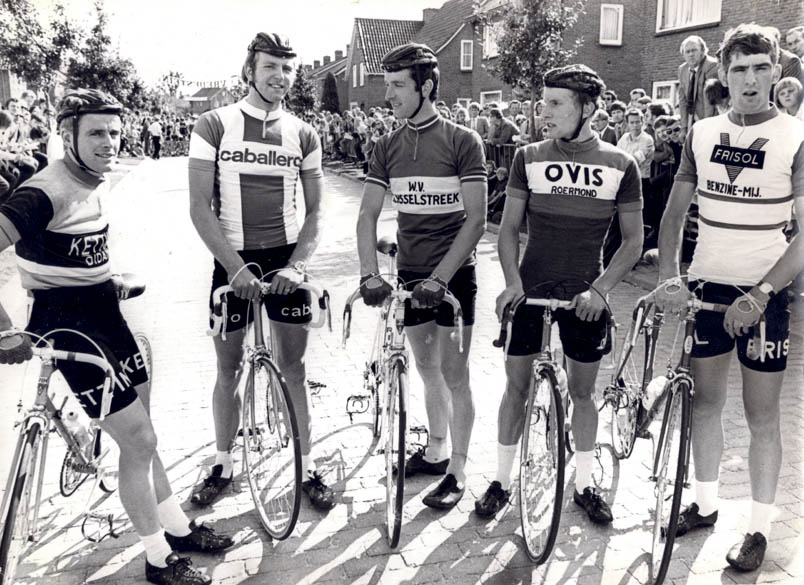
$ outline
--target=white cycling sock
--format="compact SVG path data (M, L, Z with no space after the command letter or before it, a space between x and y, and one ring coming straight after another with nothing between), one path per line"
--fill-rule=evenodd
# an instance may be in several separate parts
M775 513L775 506L772 504L765 504L752 500L751 512L749 526L747 532L752 535L756 532L760 532L766 539L769 538L771 529L771 521Z
M163 568L167 567L166 559L172 552L171 548L165 539L164 530L161 530L156 533L146 536L139 536L144 546L146 555L147 562L151 565L156 567Z
M427 448L424 457L425 460L431 463L436 463L442 461L448 457L447 444L446 438L439 438L431 436L430 435Z
M511 482L511 474L518 447L518 444L506 445L499 443L497 445L497 471L495 480L499 482L503 490L509 490Z
M172 494L157 506L158 515L160 522L165 530L173 536L181 537L190 534L191 531L189 527L191 522L182 509L176 499L174 494Z
M700 481L696 480L695 487L695 502L699 508L699 514L702 516L707 516L718 510L718 480L710 481Z
M221 477L227 478L232 476L233 470L233 460L232 453L228 451L217 451L216 454L215 465L222 465L222 472Z
M594 451L577 451L575 455L576 463L576 471L575 486L577 491L582 494L584 489L592 486L592 468L594 456Z

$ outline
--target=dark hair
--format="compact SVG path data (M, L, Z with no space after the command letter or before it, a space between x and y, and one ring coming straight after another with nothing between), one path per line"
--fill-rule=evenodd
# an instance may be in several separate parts
M719 79L713 79L715 78L706 80L704 88L704 94L707 102L712 105L728 102L729 98L729 92L728 87L724 86Z
M491 108L489 112L489 115L496 118L500 119L504 118L503 117L501 110L497 108Z
M727 72L730 64L731 56L735 53L740 53L745 55L768 54L774 66L779 61L779 47L774 34L768 28L753 23L748 24L741 24L727 31L719 50L720 64Z
M0 129L5 129L11 126L13 119L10 113L4 110L0 110Z
M617 100L612 103L609 107L609 111L610 115L613 111L620 111L624 112L628 109L625 103L621 101Z
M648 110L654 118L665 115L669 114L667 104L660 102L656 103L652 103L648 105Z
M642 112L642 111L637 108L628 108L626 112L625 113L625 117L626 121L630 116L638 116L641 122L644 118L644 116Z
M602 93L603 98L604 98L609 96L613 98L613 101L616 101L618 98L617 93L612 90L607 90Z
M35 125L30 129L29 133L30 139L36 141L40 141L44 140L48 138L50 134L49 130L45 126Z

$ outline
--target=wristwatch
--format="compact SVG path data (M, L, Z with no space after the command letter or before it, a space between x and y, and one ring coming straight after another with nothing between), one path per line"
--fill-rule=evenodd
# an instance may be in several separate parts
M771 298L776 294L773 288L773 285L769 283L764 281L760 281L757 285L757 289L764 294Z
M297 260L299 261L294 262L291 267L298 272L302 274L304 274L306 271L307 266L307 262L301 260Z

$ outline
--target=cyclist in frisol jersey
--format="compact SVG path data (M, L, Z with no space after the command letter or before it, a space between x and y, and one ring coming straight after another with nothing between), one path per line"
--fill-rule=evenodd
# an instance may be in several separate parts
M60 103L57 119L66 154L26 182L0 205L0 250L14 244L23 286L34 299L27 330L42 335L57 328L79 331L98 344L117 373L110 411L99 425L120 447L118 495L145 549L147 581L167 585L192 585L212 582L209 577L197 571L188 559L177 556L176 552L212 552L231 547L233 540L187 518L174 496L156 446L156 438L150 417L150 382L139 348L119 309L119 299L128 296L124 281L112 273L108 242L109 225L101 202L110 189L106 176L113 168L120 147L122 106L116 99L100 91L80 89L67 92ZM89 417L100 417L103 372L93 365L65 362L57 366ZM31 357L30 341L21 334L0 340L0 363L18 363ZM50 336L56 349L97 354L96 347L81 337L63 332ZM0 332L12 328L9 317L0 305Z
M277 34L259 33L249 45L241 77L250 91L242 101L202 114L192 132L189 158L190 212L195 228L215 258L211 290L230 283L236 296L229 302L226 340L216 335L214 342L218 365L213 395L213 410L217 455L210 475L191 497L193 502L203 507L214 502L232 481L232 448L238 430L240 405L236 385L243 354L242 344L250 319L250 301L260 298L260 276L281 268L273 277L265 303L274 336L277 362L286 379L299 423L304 478L302 486L316 509L329 510L334 506L334 494L317 472L311 450L311 423L309 395L306 385L305 357L308 341L307 325L312 318L310 293L296 288L304 281L306 267L318 245L323 222L322 207L323 181L320 140L313 127L282 108L282 102L294 81L296 55L287 38ZM300 228L296 218L296 185L301 180L306 216Z
M445 476L438 486L423 499L426 506L448 510L459 501L464 492L466 458L475 415L467 362L471 338L476 291L475 248L485 228L487 187L483 146L477 133L442 118L435 109L439 79L438 61L433 51L425 45L411 43L394 48L383 57L386 97L402 127L380 138L372 151L357 227L362 296L367 305L380 305L393 288L377 271L377 225L386 190L390 190L393 206L397 210L398 274L414 295L405 308L406 331L425 390L425 404L429 428L429 446L406 461L405 476L421 473ZM464 353L459 352L457 343L450 339L453 324L451 307L440 304L447 289L461 302L464 322ZM452 446L449 450L446 434L450 435Z
M567 363L568 389L573 402L572 429L576 446L576 472L574 500L595 523L609 523L613 519L609 506L592 484L592 465L599 417L594 401L595 381L602 356L609 351L605 297L639 260L643 236L640 174L634 157L599 139L590 126L605 85L597 73L583 65L571 65L545 73L543 118L546 140L520 148L515 154L507 188L507 198L499 235L499 255L506 286L496 300L497 314L501 318L504 307L525 294L575 301L575 310L556 310L555 315ZM507 381L498 416L497 474L484 495L476 501L475 510L481 516L494 516L509 500L512 468L524 423L525 406L533 361L541 340L542 308L522 306L515 315L505 368ZM602 266L602 246L611 222L618 222L623 240L605 271ZM528 241L520 263L519 228L527 217Z
M701 312L697 315L691 366L695 380L691 437L695 474L695 501L680 513L676 536L714 524L718 518L718 476L724 441L722 413L726 401L729 366L735 345L742 375L743 403L750 436L748 459L752 498L750 517L745 537L727 553L727 562L739 571L752 571L761 566L768 542L781 463L780 394L789 351L789 314L787 288L804 267L804 241L799 234L788 243L784 231L794 207L798 218L804 217L804 123L778 110L770 101L772 85L779 80L781 70L775 31L754 25L741 25L727 32L720 50L720 74L731 95L731 108L727 113L695 122L687 135L678 172L662 221L660 235L660 278L667 283L680 283L678 256L683 224L693 196L697 196L699 215L697 244L688 272L688 288L705 301L730 305L726 314ZM685 286L675 295L667 293L677 286L660 286L656 305L677 312L684 311L690 293Z

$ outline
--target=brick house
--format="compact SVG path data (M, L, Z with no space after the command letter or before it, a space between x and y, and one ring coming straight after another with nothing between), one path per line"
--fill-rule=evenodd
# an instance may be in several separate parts
M345 110L348 103L347 82L344 78L347 58L342 50L335 50L333 59L329 55L323 56L322 60L314 60L312 67L310 68L308 77L315 87L315 94L320 103L322 98L325 79L330 72L335 78L338 94L339 104L341 111ZM350 48L347 44L347 53Z
M186 99L190 104L190 113L199 115L207 111L236 102L235 96L229 90L224 87L205 87Z

